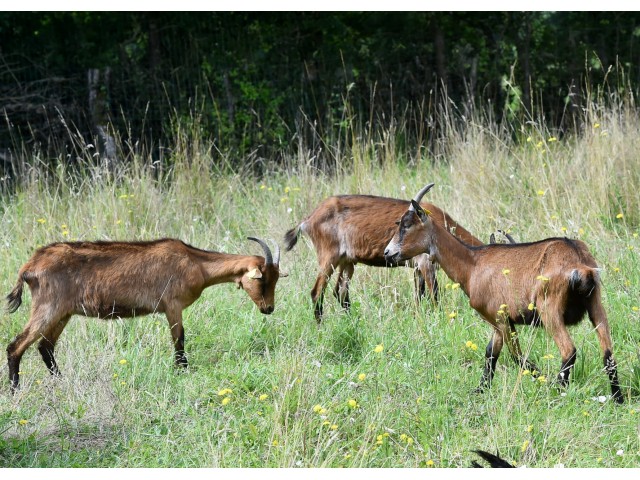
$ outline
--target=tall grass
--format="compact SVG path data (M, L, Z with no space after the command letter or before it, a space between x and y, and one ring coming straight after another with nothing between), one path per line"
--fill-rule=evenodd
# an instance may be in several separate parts
M497 228L508 229L520 242L564 235L585 239L603 268L604 302L612 326L615 352L627 403L621 407L612 404L595 333L587 322L571 330L579 352L570 388L560 393L552 383L561 362L553 341L541 330L522 328L521 345L543 369L546 382L532 380L503 356L490 393L470 395L479 382L489 328L469 307L466 298L441 272L442 302L413 304L411 270L357 267L352 285L352 314L346 314L327 296L325 322L317 328L308 294L316 274L316 258L309 241L301 241L294 251L283 254L281 266L291 274L278 283L275 314L263 317L242 292L227 284L211 288L185 313L186 349L192 367L183 375L172 367L172 348L165 318L159 315L107 322L76 317L58 342L57 355L64 376L51 379L34 347L23 357L20 393L10 396L7 384L0 392L0 466L371 467L468 467L474 449L497 450L519 466L632 467L640 460L638 387L640 367L638 227L640 206L639 125L635 107L627 95L623 102L594 98L581 115L581 132L560 139L540 120L525 116L505 130L480 111L460 115L445 101L434 112L445 127L431 150L406 138L428 138L408 131L421 110L406 113L405 121L387 122L371 113L366 120L350 110L347 99L339 133L315 145L302 145L283 152L279 165L252 156L241 162L205 140L195 118L174 123L175 141L163 162L153 163L146 148L119 140L119 156L126 161L115 168L101 166L94 149L73 135L72 155L51 163L24 148L17 187L2 194L0 242L0 290L9 292L17 271L37 247L53 241L177 237L201 248L241 253L259 253L245 237L253 235L278 239L328 194L363 193L408 198L427 182L437 182L429 198L484 240ZM7 345L27 321L30 299L25 293L25 305L15 314L1 316L0 344ZM334 163L327 171L320 168L328 150Z

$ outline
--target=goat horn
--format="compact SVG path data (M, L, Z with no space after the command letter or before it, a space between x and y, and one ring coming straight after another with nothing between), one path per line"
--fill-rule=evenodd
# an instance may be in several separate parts
M248 240L251 240L257 242L262 248L264 252L265 258L265 265L269 265L273 264L273 259L271 251L266 243L262 240L258 238L252 237L247 237ZM279 253L278 251L278 255L279 257Z
M280 257L280 248L278 244L275 240L271 238L271 242L273 243L275 247L274 262L275 265L279 265Z
M416 195L413 200L417 203L419 204L422 199L423 196L436 184L434 183L430 183L421 189ZM410 205L409 210L413 211L413 205Z

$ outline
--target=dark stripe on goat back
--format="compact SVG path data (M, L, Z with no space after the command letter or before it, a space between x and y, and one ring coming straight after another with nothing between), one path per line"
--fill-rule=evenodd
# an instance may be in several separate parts
M182 240L171 238L163 238L159 239L142 241L102 241L104 240L92 241L58 242L47 245L37 250L34 256L45 253L50 249L66 245L74 250L80 250L84 249L99 252L103 252L107 253L112 252L138 250L144 250L155 246L159 246L163 244L180 243L186 248L194 251L206 253L219 253L219 252L198 248L186 243Z
M180 242L184 244L185 243L177 239L165 238L146 241L105 241L101 240L95 241L55 242L39 248L34 255L44 253L48 250L63 246L67 246L74 250L81 249L96 250L100 251L126 249L137 248L135 247L144 248L170 242Z
M500 248L519 249L530 246L537 245L553 241L559 241L573 249L578 254L582 252L582 250L576 240L570 239L566 237L551 237L546 239L530 242L513 243L499 244L487 244L472 246L468 246L474 250L480 250L494 248Z

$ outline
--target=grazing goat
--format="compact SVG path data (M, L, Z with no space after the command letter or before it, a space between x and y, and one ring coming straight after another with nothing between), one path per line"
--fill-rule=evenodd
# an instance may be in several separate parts
M350 306L349 291L349 282L353 274L355 264L360 263L371 266L384 267L396 267L400 265L415 267L416 295L418 299L425 295L425 282L434 299L437 300L436 266L431 263L426 255L421 255L402 263L385 261L384 248L393 235L396 228L396 221L407 209L408 203L404 200L368 195L342 195L329 197L321 202L309 216L285 234L285 247L288 252L296 245L299 235L303 233L309 236L316 250L320 270L311 294L315 310L315 318L319 323L322 317L324 291L334 270L339 269L338 277L334 294L344 308L348 310ZM481 245L483 243L462 227L445 212L433 204L427 203L423 206L432 212L434 221L469 245Z
M398 230L385 250L385 258L394 263L425 253L429 254L431 260L439 264L451 280L458 283L469 298L470 304L494 329L493 336L487 347L485 366L479 391L490 385L502 346L506 343L511 354L521 367L531 371L540 370L523 356L515 331L515 324L543 325L553 338L563 359L557 382L562 386L568 385L570 372L576 360L576 350L566 327L579 323L587 312L596 332L604 357L604 365L610 381L613 399L620 404L623 400L618 380L616 363L612 355L612 343L607 317L601 302L601 290L597 264L583 241L564 238L551 238L531 243L489 245L469 247L447 232L419 203L422 197L434 184L429 184L413 199L407 212L401 217Z
M228 254L201 250L174 239L163 239L145 242L82 242L54 243L37 250L31 258L19 271L17 284L7 297L9 312L15 312L21 304L24 282L28 284L32 297L31 316L24 329L8 346L7 353L10 380L12 391L17 389L19 381L19 366L22 355L31 344L39 340L38 349L51 374L60 375L54 356L55 343L73 314L110 319L120 317L134 317L156 312L164 312L168 321L175 349L175 364L184 367L188 366L184 348L183 310L199 298L205 288L219 283L234 282L247 293L263 314L271 314L274 309L275 286L280 276L279 267L280 251L276 244L275 259L266 243L260 239L248 237L262 247L265 257Z

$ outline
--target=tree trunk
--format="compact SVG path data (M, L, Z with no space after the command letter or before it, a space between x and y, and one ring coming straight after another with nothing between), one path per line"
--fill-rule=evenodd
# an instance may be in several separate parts
M109 130L108 88L110 73L110 67L103 69L89 69L87 73L88 88L89 94L89 108L91 119L92 129L98 140L96 146L102 163L112 171L117 161L116 152L115 139L110 135Z

